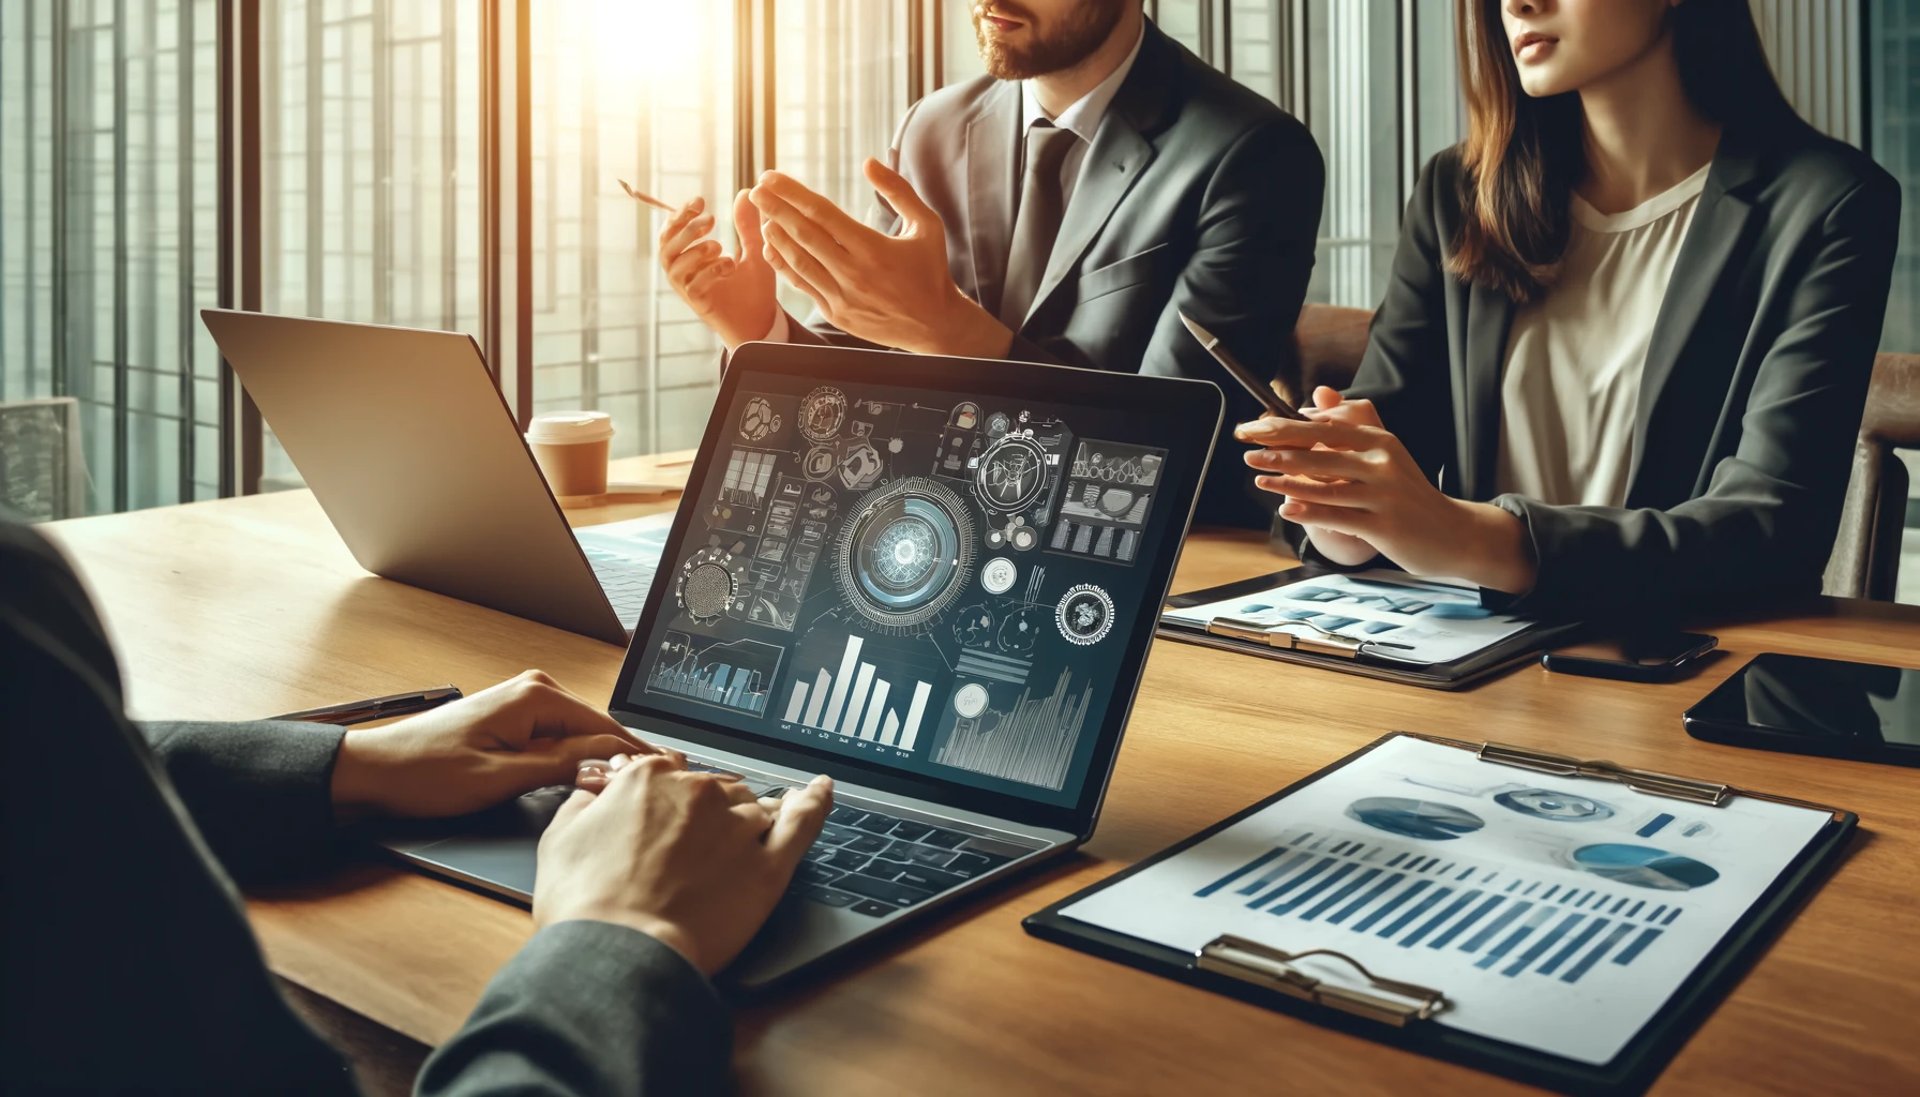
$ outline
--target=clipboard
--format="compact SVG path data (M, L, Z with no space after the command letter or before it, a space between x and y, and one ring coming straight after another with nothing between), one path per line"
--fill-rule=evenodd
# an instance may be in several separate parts
M1214 825L1023 920L1028 934L1144 971L1340 1031L1527 1083L1569 1093L1608 1094L1644 1091L1836 865L1859 822L1856 814L1827 806L1694 779L1500 744L1471 742L1406 732L1392 732ZM1064 916L1062 909L1181 853L1402 736L1473 752L1482 761L1561 777L1616 781L1642 793L1715 807L1736 796L1787 804L1832 816L1609 1063L1597 1066L1434 1022L1447 1005L1446 988L1397 981L1390 970L1370 970L1351 958L1325 949L1294 953L1229 935L1218 936L1197 952L1189 953ZM1292 964L1314 953L1346 961L1359 978L1338 985L1315 979Z
M1541 621L1459 660L1433 663L1417 663L1385 656L1378 642L1315 634L1308 628L1299 633L1277 632L1237 624L1230 618L1217 618L1204 628L1171 618L1163 612L1155 634L1177 641L1286 662L1310 665L1379 680L1449 691L1466 688L1529 661L1541 650L1576 639L1584 623ZM1168 609L1183 609L1215 602L1254 596L1281 586L1319 577L1348 574L1339 570L1309 564L1168 598Z

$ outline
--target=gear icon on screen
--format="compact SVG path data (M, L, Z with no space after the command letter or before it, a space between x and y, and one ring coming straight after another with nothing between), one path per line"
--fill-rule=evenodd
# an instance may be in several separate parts
M1103 588L1090 584L1078 584L1068 589L1056 608L1056 623L1063 638L1076 645L1086 646L1098 643L1111 631L1115 610L1113 599Z

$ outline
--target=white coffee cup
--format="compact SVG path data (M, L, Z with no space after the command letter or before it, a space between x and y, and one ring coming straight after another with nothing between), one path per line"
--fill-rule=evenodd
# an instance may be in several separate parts
M606 493L610 443L614 430L610 416L606 412L589 411L546 412L533 418L524 436L554 495L561 497L591 496Z

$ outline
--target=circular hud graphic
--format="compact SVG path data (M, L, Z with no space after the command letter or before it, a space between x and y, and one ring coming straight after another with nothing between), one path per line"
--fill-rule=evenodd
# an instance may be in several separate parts
M1002 652L1020 657L1032 651L1044 625L1046 610L1041 607L1027 606L1015 610L1003 618L996 634L996 643Z
M1008 513L1024 510L1038 499L1045 485L1045 451L1034 441L1023 436L1007 436L993 443L980 458L976 479L976 487L981 499L990 509Z
M1575 865L1586 871L1623 884L1665 891L1685 891L1715 882L1720 874L1713 867L1692 858L1649 847L1611 843L1582 846L1571 854Z
M1575 822L1602 820L1610 817L1615 813L1610 806L1587 797L1548 789L1528 788L1499 793L1494 796L1495 803L1521 814L1546 820Z
M818 443L830 441L837 436L845 420L848 406L845 394L837 389L822 387L810 391L800 404L798 427L802 434L811 441Z
M741 589L743 569L731 554L721 548L707 547L699 550L682 565L676 584L676 598L682 609L696 621L707 622L720 617Z
M1483 822L1477 815L1451 805L1400 797L1370 797L1354 801L1346 810L1348 817L1380 830L1410 838L1433 840L1450 840L1481 829Z
M1068 590L1056 607L1056 623L1062 636L1070 643L1083 646L1095 644L1107 635L1112 627L1115 608L1111 596L1101 588L1090 584L1078 584Z
M782 422L780 417L774 410L769 400L761 396L754 396L749 399L740 419L739 428L740 437L749 442L759 442L780 429Z
M856 611L876 624L892 627L914 627L934 618L965 589L973 551L973 530L966 503L951 490L927 477L911 477L892 482L858 500L843 527L836 556L836 575L842 591Z
M963 685L955 692L952 703L956 713L964 719L973 719L979 717L985 710L989 701L989 694L985 687L977 683L968 683Z
M1008 592L1017 581L1018 567L1005 557L995 557L988 560L981 570L981 586L989 593L998 595Z

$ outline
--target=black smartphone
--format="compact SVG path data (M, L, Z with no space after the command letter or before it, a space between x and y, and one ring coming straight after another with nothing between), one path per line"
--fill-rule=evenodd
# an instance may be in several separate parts
M1549 671L1640 682L1664 682L1674 680L1717 646L1717 638L1713 635L1675 631L1648 631L1614 639L1566 647L1542 654L1541 663Z
M1695 738L1724 744L1920 767L1920 670L1771 653L1756 657L1683 715L1684 727Z

